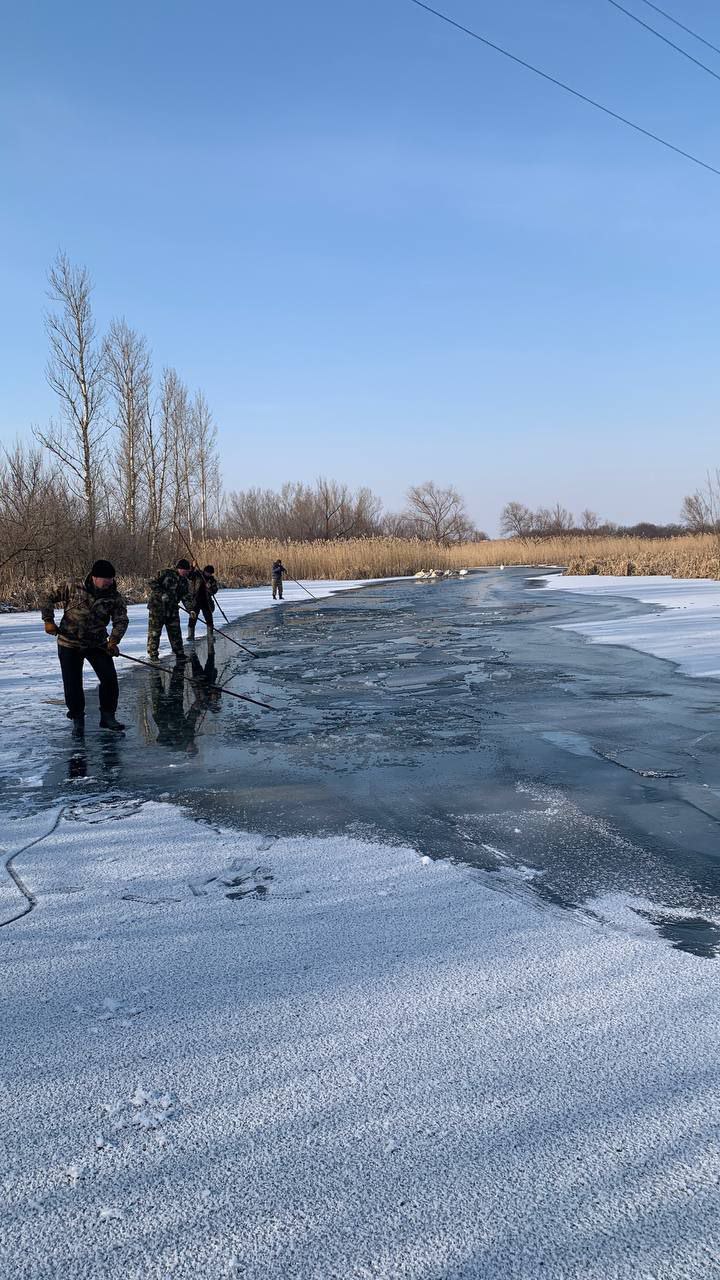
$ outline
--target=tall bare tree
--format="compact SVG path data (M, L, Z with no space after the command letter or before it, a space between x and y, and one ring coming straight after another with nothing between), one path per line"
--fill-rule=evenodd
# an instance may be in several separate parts
M415 524L417 534L440 545L464 540L473 536L473 526L466 512L464 501L454 486L440 487L431 480L420 485L412 486L407 493L408 510Z
M126 530L132 539L136 537L141 516L142 492L146 473L144 458L147 434L146 417L150 407L152 378L150 353L146 339L128 326L124 319L113 321L105 342L107 378L113 401L113 423L118 433L115 451L115 467L119 484L119 497Z
M690 533L705 533L711 531L713 524L713 516L711 508L711 494L709 495L706 488L705 492L699 489L684 498L681 510L681 519Z
M143 416L142 465L147 502L147 553L149 567L154 566L160 539L165 524L168 500L167 494L170 457L172 388L173 371L165 369L163 373L158 406L153 398L152 389L148 388L147 402Z
M190 407L190 421L189 426L192 455L191 464L196 483L198 510L198 521L200 537L203 543L208 535L213 506L217 506L217 497L219 485L219 461L217 447L217 428L204 395L201 391L197 391Z
M501 512L500 523L501 533L505 536L518 538L521 542L527 542L533 537L535 517L531 509L521 502L511 501L506 504Z
M69 487L83 500L85 533L88 554L94 557L98 511L98 490L102 444L108 429L101 416L105 395L105 364L102 344L98 344L91 304L92 281L85 267L72 265L66 254L60 252L49 272L49 297L58 307L46 314L46 330L50 345L50 355L46 370L47 381L60 400L60 420L49 424L46 431L36 430L37 439L62 462Z
M596 512L586 507L581 514L581 526L584 532L590 533L595 532L600 528L600 518Z

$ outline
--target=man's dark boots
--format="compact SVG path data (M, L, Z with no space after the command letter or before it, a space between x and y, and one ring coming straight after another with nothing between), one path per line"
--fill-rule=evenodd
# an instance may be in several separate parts
M106 729L117 731L122 731L125 729L125 725L117 720L112 712L101 712L100 727Z

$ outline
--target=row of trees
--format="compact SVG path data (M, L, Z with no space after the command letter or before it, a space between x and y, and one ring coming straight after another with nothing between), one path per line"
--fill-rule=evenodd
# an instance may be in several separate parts
M475 528L467 512L463 498L453 486L441 487L430 480L407 490L405 508L399 513L384 512L381 500L367 487L351 490L348 485L320 477L314 484L287 483L278 491L257 488L231 493L226 502L223 524L224 530L232 537L274 537L284 540L329 540L353 537L386 536L415 537L441 545L486 538L487 534Z
M5 561L18 560L28 567L49 558L68 568L110 546L128 570L145 571L157 561L180 523L190 536L203 539L220 527L222 500L216 426L203 392L192 393L174 368L165 368L156 380L147 339L121 319L114 320L105 336L98 336L91 303L92 285L88 273L60 253L49 273L49 293L53 306L45 318L50 350L46 375L58 401L58 416L45 427L34 429L36 446L19 445L5 453L0 469L0 517Z
M584 509L578 521L571 512L558 503L552 508L541 507L534 510L522 503L515 501L506 504L501 513L500 529L503 536L515 538L526 544L552 537L581 537L590 535L604 537L669 538L689 532L704 532L710 529L711 523L696 527L688 518L686 508L691 499L686 498L683 506L682 523L659 524L643 521L633 525L624 525L601 519L595 511Z

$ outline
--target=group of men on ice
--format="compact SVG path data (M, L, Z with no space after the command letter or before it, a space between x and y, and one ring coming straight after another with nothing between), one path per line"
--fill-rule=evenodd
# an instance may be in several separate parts
M79 732L84 727L85 701L82 676L84 661L88 661L99 679L100 727L121 732L125 726L116 718L119 690L113 659L118 655L120 642L128 626L127 605L117 586L114 566L107 560L97 559L85 580L72 580L49 592L42 603L41 616L47 633L56 637L68 717ZM188 612L188 640L193 641L198 617L202 615L210 638L214 631L213 613L218 585L212 564L201 569L192 566L187 559L179 559L174 567L162 570L149 583L147 651L152 660L158 660L161 634L164 627L178 665L185 662L180 616L181 606ZM60 605L63 611L59 625L55 621L55 610ZM273 598L276 593L275 564L273 570Z

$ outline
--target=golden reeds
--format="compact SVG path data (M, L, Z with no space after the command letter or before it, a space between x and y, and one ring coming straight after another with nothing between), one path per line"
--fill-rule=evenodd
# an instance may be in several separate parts
M271 562L280 555L293 577L304 579L357 579L412 575L420 570L487 567L506 565L564 565L568 574L639 574L718 578L720 574L720 547L715 537L690 535L669 539L587 537L553 537L525 544L515 540L490 540L440 548L422 540L389 537L351 539L344 541L282 542L266 539L214 540L197 549L204 562L214 563L218 577L229 585L250 585L269 582Z

